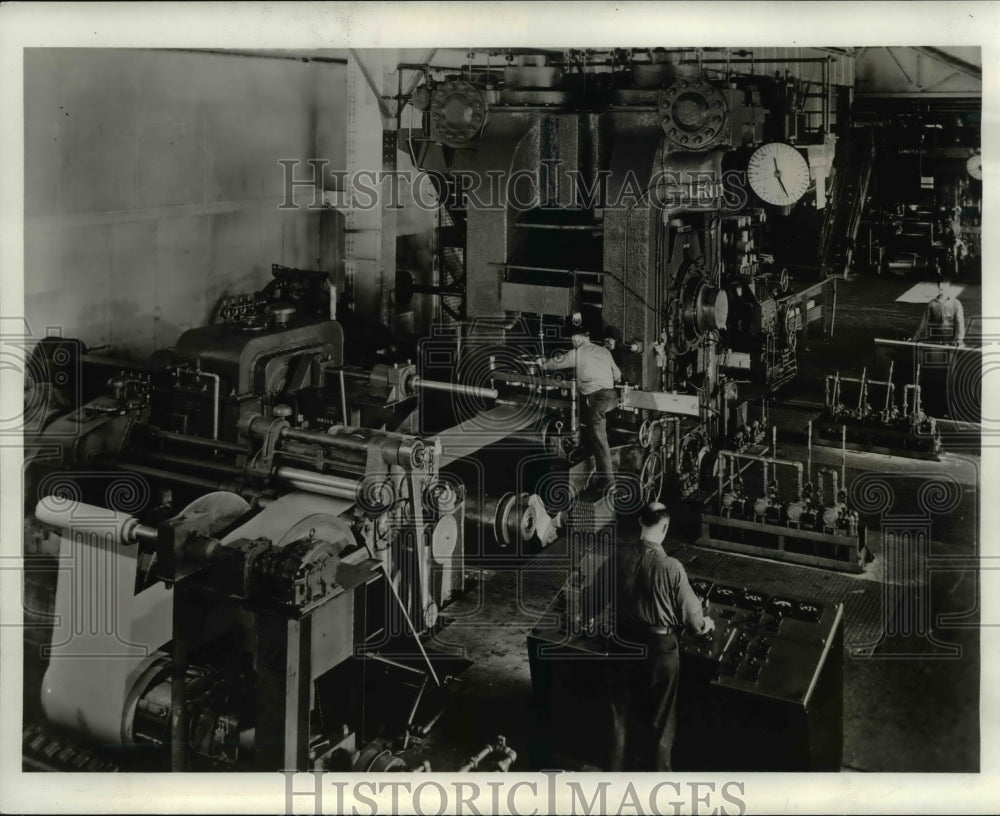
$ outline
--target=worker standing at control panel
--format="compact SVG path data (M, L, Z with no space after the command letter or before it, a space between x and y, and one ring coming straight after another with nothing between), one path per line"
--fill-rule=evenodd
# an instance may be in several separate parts
M612 741L608 770L670 771L672 747L676 730L676 702L679 674L678 633L684 629L693 634L707 636L714 628L714 621L703 613L701 602L691 587L684 566L666 553L662 546L670 523L669 512L663 504L657 502L645 506L640 513L640 538L617 545L612 563L614 571L613 630L618 643L643 646L643 650L622 655L612 661L611 709L612 713Z
M546 371L575 368L581 402L581 417L586 427L586 440L590 445L595 461L595 486L602 489L608 486L613 480L613 464L607 434L606 414L618 406L619 402L615 384L621 380L621 372L608 348L591 342L590 329L583 323L575 324L571 322L567 328L572 344L572 349L554 354L551 358L542 361L542 368Z

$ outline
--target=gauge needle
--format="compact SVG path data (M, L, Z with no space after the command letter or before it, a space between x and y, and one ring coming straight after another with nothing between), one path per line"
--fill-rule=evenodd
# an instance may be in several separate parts
M775 168L775 175L782 190L785 196L790 198L781 178L781 173L776 159L773 159Z

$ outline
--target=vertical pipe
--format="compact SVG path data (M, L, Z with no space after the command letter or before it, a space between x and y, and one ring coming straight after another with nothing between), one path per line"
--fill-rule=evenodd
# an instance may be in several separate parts
M727 435L728 421L727 423L728 407L728 400L723 396L722 406L723 404L722 417L722 425L721 434L723 439L725 440Z
M890 365L889 374L886 383L886 391L884 405L884 412L888 416L890 405L890 398L893 392L894 388L892 380L894 361L890 361Z
M720 460L718 464L718 490L720 513L723 506L724 478L724 471L728 471L728 461L725 452L720 452Z
M575 433L578 427L578 403L577 405L578 396L577 381L573 381L571 388L571 431Z
M823 126L825 135L830 133L830 124L832 104L831 94L832 90L830 57L823 62L823 81L824 85L823 92Z
M349 419L347 415L346 399L345 378L343 368L341 368L339 372L340 386L340 392L342 415L342 425L349 425Z
M860 383L857 410L860 416L863 404L865 392L866 374L867 369L864 367L862 373Z
M807 481L811 483L812 481L811 460L812 450L812 420L809 419L807 429Z
M680 444L681 440L680 431L680 421L679 417L673 417L674 421L674 449L675 471L679 473L680 471Z
M841 480L846 486L846 423L842 427L842 457Z
M777 428L775 424L772 428L772 456L777 457L777 449L776 445L777 435Z
M196 377L200 379L210 379L213 383L213 434L212 438L217 440L219 436L220 424L220 400L221 380L220 375L210 372L201 371L200 368L195 368L193 372Z

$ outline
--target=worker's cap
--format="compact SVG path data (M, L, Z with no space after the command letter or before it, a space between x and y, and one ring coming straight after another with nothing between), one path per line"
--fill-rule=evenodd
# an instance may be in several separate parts
M586 335L594 339L599 339L603 337L603 325L599 314L595 314L592 308L583 307L567 317L563 323L562 333L565 338L570 338L576 335Z

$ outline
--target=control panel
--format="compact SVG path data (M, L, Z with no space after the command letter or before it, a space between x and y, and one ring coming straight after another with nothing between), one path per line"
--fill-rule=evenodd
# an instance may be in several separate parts
M741 690L807 706L842 613L841 604L826 604L786 595L769 595L756 589L740 587L692 576L689 582L716 626L709 636L681 635L681 648L685 655L715 664L712 684Z
M706 636L679 633L680 668L673 766L677 771L836 771L841 769L843 738L843 605L716 579L689 574L690 585L716 626ZM578 573L556 597L527 638L534 702L541 715L539 745L551 753L584 757L592 764L605 762L610 722L606 722L609 660L614 661L626 645L616 639L610 619L594 604L603 593L588 594L588 578L598 585L592 563L581 562Z

